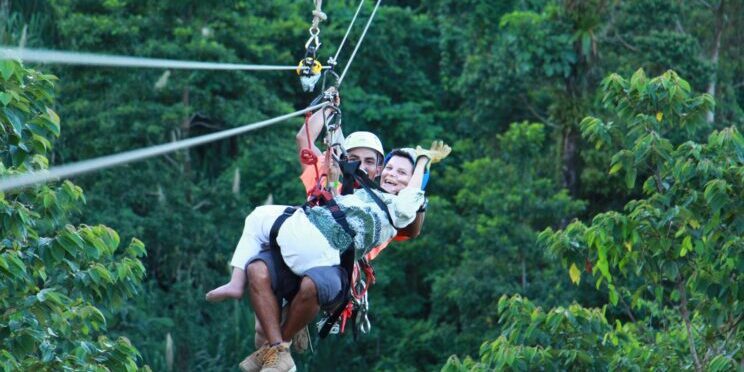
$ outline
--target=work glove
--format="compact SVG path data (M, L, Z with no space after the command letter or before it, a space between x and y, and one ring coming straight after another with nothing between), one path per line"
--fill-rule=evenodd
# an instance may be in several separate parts
M420 157L425 157L429 159L429 163L427 165L427 170L430 164L436 163L442 160L448 156L451 152L451 148L442 141L433 141L432 145L428 150L424 149L420 146L417 146L416 151L416 158L417 162Z

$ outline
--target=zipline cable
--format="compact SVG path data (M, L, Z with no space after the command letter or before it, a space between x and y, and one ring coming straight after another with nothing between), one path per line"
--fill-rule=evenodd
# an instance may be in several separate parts
M380 5L382 0L378 0L365 26L357 44L354 49L338 81L338 86L340 86L346 74L348 69L353 61L356 54L364 39L372 21Z
M0 46L0 59L19 59L25 62L31 62L53 64L100 66L174 69L221 70L246 71L250 70L257 71L268 71L295 70L297 66L269 65L241 64L210 62L182 61L178 60L160 59L100 54L35 49L15 48Z
M298 111L262 121L210 134L183 140L115 154L55 167L45 170L27 173L0 179L0 192L22 188L34 184L73 176L149 158L187 148L204 144L259 129L314 110L319 109L329 104L327 101Z
M65 178L111 167L125 164L200 145L259 129L327 106L331 102L324 102L292 113L235 128L197 137L120 153L82 161L70 164L53 167L47 170L31 172L5 178L0 178L0 192L21 188L38 183ZM240 69L236 66L265 68L261 65L240 65L161 60L154 60L150 59L151 65L137 64L106 64L110 66L124 66L170 68L192 68L180 65L189 63L200 65L212 65L218 69L227 70L226 66L233 66L233 70ZM122 63L127 61L141 63L145 62L143 58L110 56L76 53L31 50L0 47L0 57L5 58L6 53L21 52L48 52L58 56L63 55L113 58L108 62L118 60ZM343 80L362 42L379 7L382 0L378 0L352 53L338 81L338 87ZM170 66L156 65L158 61L171 64ZM295 69L295 67L271 66L283 69ZM32 54L32 59L27 58L26 62L40 56ZM57 63L73 63L69 60L65 62L57 61Z
M365 0L360 0L359 4L353 17L346 31L345 35L344 35L340 44L333 58L329 60L329 64L334 65L337 63L338 56L343 48L352 28L363 5Z

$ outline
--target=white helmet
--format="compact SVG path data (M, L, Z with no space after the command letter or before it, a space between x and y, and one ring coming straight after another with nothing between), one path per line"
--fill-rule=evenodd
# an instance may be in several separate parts
M362 131L358 131L348 135L345 139L344 145L347 151L356 148L364 147L365 148L369 148L375 151L380 155L381 160L384 156L384 152L382 144L378 137L374 134L370 132Z

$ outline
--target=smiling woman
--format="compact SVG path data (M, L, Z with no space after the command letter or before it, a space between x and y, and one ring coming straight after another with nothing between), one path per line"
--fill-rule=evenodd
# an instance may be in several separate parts
M388 192L392 193L396 193L404 188L408 185L414 170L415 149L407 148L402 149L396 149L390 152L386 157L384 168L381 175L380 186Z

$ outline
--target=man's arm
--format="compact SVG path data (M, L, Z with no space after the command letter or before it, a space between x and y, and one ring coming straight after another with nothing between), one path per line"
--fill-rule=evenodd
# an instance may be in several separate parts
M315 112L307 122L309 128L305 128L305 124L302 125L295 137L298 156L300 156L301 151L308 148L310 144L310 149L316 156L320 156L322 152L315 144L315 143L322 131L325 124L323 118L325 112L326 119L335 112L331 107L324 107L324 108ZM325 91L333 96L335 106L340 106L340 97L334 87L332 87ZM309 166L300 161L303 171Z
M403 236L409 239L413 239L418 237L421 232L425 217L425 210L417 212L415 219L412 223L403 228L398 231L398 236Z
M321 156L321 151L315 144L315 142L322 131L324 126L323 119L323 111L326 111L326 115L330 115L333 109L323 108L322 110L318 110L311 116L307 123L309 129L306 129L304 123L295 136L298 157L302 150L308 148L308 144L311 144L310 148L316 156ZM303 172L308 165L301 162ZM308 131L310 141L308 142Z

